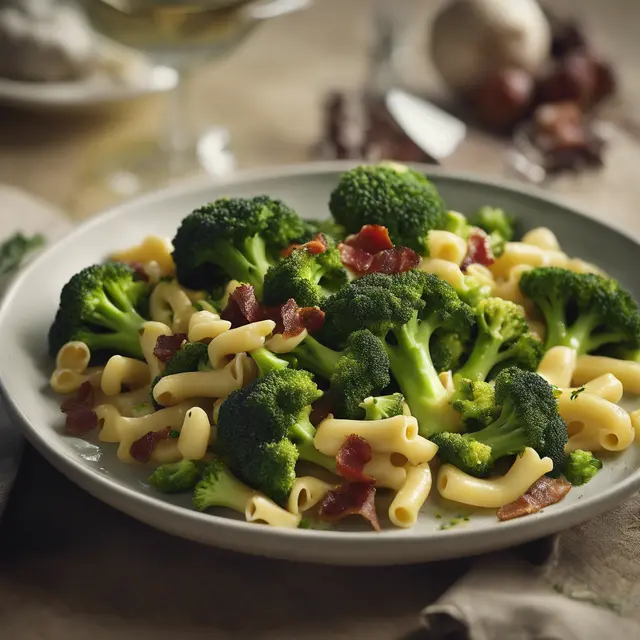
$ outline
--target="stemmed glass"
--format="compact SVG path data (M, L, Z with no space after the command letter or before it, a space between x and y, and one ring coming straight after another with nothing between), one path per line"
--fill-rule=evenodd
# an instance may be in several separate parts
M150 145L129 144L101 162L97 172L103 187L117 195L127 195L180 178L204 172L214 176L224 175L234 168L234 157L228 149L228 132L221 126L210 127L203 132L195 132L188 116L189 74L200 63L227 55L258 26L265 21L306 7L313 0L81 0L94 29L110 38L144 53L155 64L176 75L176 87L170 95L166 119L161 137Z

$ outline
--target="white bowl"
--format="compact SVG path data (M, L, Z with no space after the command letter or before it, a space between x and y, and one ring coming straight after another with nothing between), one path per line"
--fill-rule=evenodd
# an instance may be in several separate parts
M405 530L388 527L377 534L356 523L336 530L284 530L244 523L223 510L204 514L189 509L189 496L170 498L158 495L144 483L149 470L117 462L113 446L63 436L59 400L47 389L52 363L46 353L46 334L57 305L60 289L73 273L104 258L114 250L136 243L151 232L172 237L182 217L204 202L223 195L246 196L264 193L282 198L308 217L326 216L328 196L340 173L353 163L324 163L244 173L223 184L199 183L174 187L121 205L83 225L49 249L23 272L7 293L0 312L0 376L9 409L35 447L64 474L98 498L140 520L165 531L208 544L271 557L327 563L370 565L399 564L476 554L517 544L576 525L613 507L640 488L640 448L635 445L620 454L605 456L605 468L585 487L573 489L564 500L534 515L499 523L493 511L473 512L468 523L446 529L440 528L454 517L471 511L444 501L428 503L414 528ZM422 167L433 179L450 207L467 213L484 204L500 206L514 214L529 228L541 225L552 227L567 253L593 261L618 278L640 299L640 285L635 277L639 252L637 243L621 233L547 199L536 191Z

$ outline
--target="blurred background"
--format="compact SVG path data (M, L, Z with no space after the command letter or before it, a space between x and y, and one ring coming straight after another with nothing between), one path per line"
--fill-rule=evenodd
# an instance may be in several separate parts
M75 4L54 0L0 0L0 182L18 186L51 202L78 220L142 191L201 174L217 180L241 169L340 157L434 162L453 169L472 171L539 184L606 216L609 194L614 190L629 208L640 209L640 188L633 183L640 156L640 87L637 70L640 3L627 0L556 0L543 3L527 0L84 0Z

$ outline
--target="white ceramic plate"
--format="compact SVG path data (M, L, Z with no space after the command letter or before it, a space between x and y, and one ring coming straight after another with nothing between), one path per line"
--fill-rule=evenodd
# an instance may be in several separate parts
M0 78L0 102L25 109L36 111L45 111L74 108L79 109L91 108L109 104L124 102L147 95L169 91L175 88L178 79L176 71L166 66L153 65L144 55L97 36L100 44L100 54L104 62L102 69L98 69L84 78L78 80L63 82L28 82L4 78Z
M453 517L470 513L466 508L440 502L426 505L415 528L404 531L387 526L379 535L356 523L339 530L282 530L247 524L222 511L205 515L188 509L189 497L163 498L144 484L148 470L117 462L113 446L62 436L59 402L47 389L52 365L46 354L46 334L57 305L60 289L73 273L101 259L114 250L137 242L151 232L172 236L182 217L206 201L223 195L244 196L266 193L284 199L306 216L318 217L327 215L327 199L341 171L351 165L342 163L326 163L242 174L224 184L196 184L174 187L119 206L81 226L38 258L13 284L0 311L0 375L9 410L23 426L26 436L58 469L101 500L157 528L204 543L274 557L317 562L374 565L406 563L475 554L513 545L573 526L611 508L640 488L640 447L634 446L621 454L606 457L604 469L586 487L573 489L562 502L529 517L499 523L493 511L473 513L467 523L448 529L440 528ZM636 278L639 247L631 238L544 198L536 192L424 167L450 206L467 213L484 204L500 206L516 215L528 227L543 225L554 228L565 251L593 261L618 278L640 299L640 285Z

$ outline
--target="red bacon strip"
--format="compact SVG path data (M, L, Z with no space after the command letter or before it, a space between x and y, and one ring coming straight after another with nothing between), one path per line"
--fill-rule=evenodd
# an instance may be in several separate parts
M374 255L368 273L372 273L376 272L390 274L402 273L417 267L420 262L420 258L416 252L409 248L405 247L395 247L380 252Z
M93 409L95 398L94 390L91 384L86 380L78 389L75 396L73 396L64 401L61 406L61 411L66 414L65 427L65 431L68 435L75 436L81 436L98 427L98 418Z
M166 363L181 347L183 343L188 339L186 334L179 333L169 336L159 336L155 345L153 353L161 362Z
M373 260L373 255L364 251L364 250L342 243L341 242L338 246L340 254L340 258L343 265L358 274L362 275L367 274Z
M363 226L358 234L351 235L345 240L345 244L370 254L375 254L388 249L392 249L394 246L389 236L388 229L381 225L368 224Z
M220 315L221 318L230 322L234 328L262 320L264 317L264 309L256 298L253 286L249 285L239 285L230 295L226 306Z
M170 426L158 431L151 431L132 443L130 447L130 454L133 459L139 462L144 463L148 462L157 444L169 437L171 430Z
M290 298L286 303L277 307L264 308L264 316L272 320L277 324L273 333L280 333L286 338L297 336L306 329L311 334L321 329L324 324L324 312L317 307L298 307L294 299Z
M310 335L319 331L324 325L325 319L325 315L324 311L317 307L303 307L298 310L302 323Z
M135 279L142 281L149 281L149 277L144 268L144 263L137 261L128 263L128 265L135 273Z
M464 272L472 263L477 263L488 267L494 263L495 259L491 245L490 238L484 231L477 229L471 233L468 239L467 253L461 265L461 270Z
M562 478L551 478L547 476L541 476L528 490L528 491L515 501L500 508L497 513L498 518L502 521L504 521L535 513L546 507L556 503L563 499L571 489L572 485Z
M322 233L318 233L312 240L302 244L292 244L281 252L281 257L287 257L295 250L302 249L306 249L313 254L318 254L324 252L327 248L327 244L326 239Z
M321 504L318 514L321 519L330 522L336 522L350 515L359 515L366 519L375 531L381 531L375 508L375 497L376 489L372 484L347 482L328 492Z
M348 481L372 484L376 481L374 478L364 473L364 467L372 458L372 450L370 445L367 440L356 434L352 434L347 437L336 455L336 467L337 473Z

